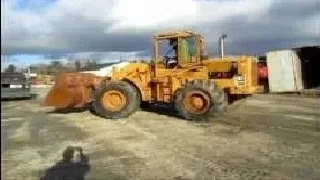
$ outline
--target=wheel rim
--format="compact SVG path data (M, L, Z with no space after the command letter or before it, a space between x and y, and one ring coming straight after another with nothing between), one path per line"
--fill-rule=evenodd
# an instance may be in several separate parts
M186 95L184 99L183 103L186 109L190 112L197 114L201 114L207 111L209 111L208 110L210 106L210 97L205 93L201 91L194 91L187 94Z
M103 94L102 103L105 108L110 111L118 111L122 109L126 104L127 103L127 99L125 95L122 92L114 90L110 90L112 91L108 91Z

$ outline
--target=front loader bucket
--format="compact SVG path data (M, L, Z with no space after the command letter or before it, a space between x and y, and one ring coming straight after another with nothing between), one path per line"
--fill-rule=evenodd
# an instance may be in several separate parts
M98 77L92 74L78 73L64 73L57 77L54 87L49 91L42 105L43 106L50 106L58 108L69 108L84 107L93 100L93 91L100 83L103 78L102 77Z
M72 107L75 102L74 101L73 95L68 88L64 87L54 86L49 92L46 97L42 105L45 106L52 106L58 108L63 108Z

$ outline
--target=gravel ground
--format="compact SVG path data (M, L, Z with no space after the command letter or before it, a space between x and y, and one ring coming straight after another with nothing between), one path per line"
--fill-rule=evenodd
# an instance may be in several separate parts
M286 97L282 95L257 95L237 102L230 106L225 114L209 123L196 123L183 120L170 116L168 110L157 108L156 112L138 111L129 118L121 119L117 121L104 119L93 115L87 111L71 112L67 113L59 112L54 112L52 108L44 108L39 105L43 96L41 95L35 100L10 101L2 102L1 109L1 169L2 179L37 179L44 174L46 170L60 160L62 152L69 145L81 146L90 161L90 169L85 178L89 180L122 179L266 179L320 179L320 122L320 100L314 98ZM43 95L46 90L36 91Z

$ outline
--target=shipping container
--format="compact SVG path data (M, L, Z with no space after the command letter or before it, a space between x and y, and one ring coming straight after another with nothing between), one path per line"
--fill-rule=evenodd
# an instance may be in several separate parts
M303 83L304 89L319 89L320 85L320 46L308 46L310 47L306 47L296 48L294 49L298 56L301 62L302 79Z
M268 74L269 92L295 92L300 91L306 89L310 89L315 88L320 85L319 77L320 77L319 71L320 65L319 66L320 58L320 51L319 47L306 47L302 48L298 48L289 50L282 50L269 52L266 54L268 70Z
M279 51L267 52L267 62L268 70L269 88L270 92L283 92L298 91L303 89L301 78L301 66L299 62L300 62L296 53L292 50L283 50Z

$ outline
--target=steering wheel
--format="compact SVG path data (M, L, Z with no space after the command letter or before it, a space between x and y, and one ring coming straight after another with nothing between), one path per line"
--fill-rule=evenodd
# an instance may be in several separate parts
M169 56L165 55L164 57L164 61L167 62L170 60L176 60L176 57L174 56Z
M169 66L173 66L172 65L177 63L177 57L175 56L169 56L165 55L163 60L164 60L165 65L169 67Z

